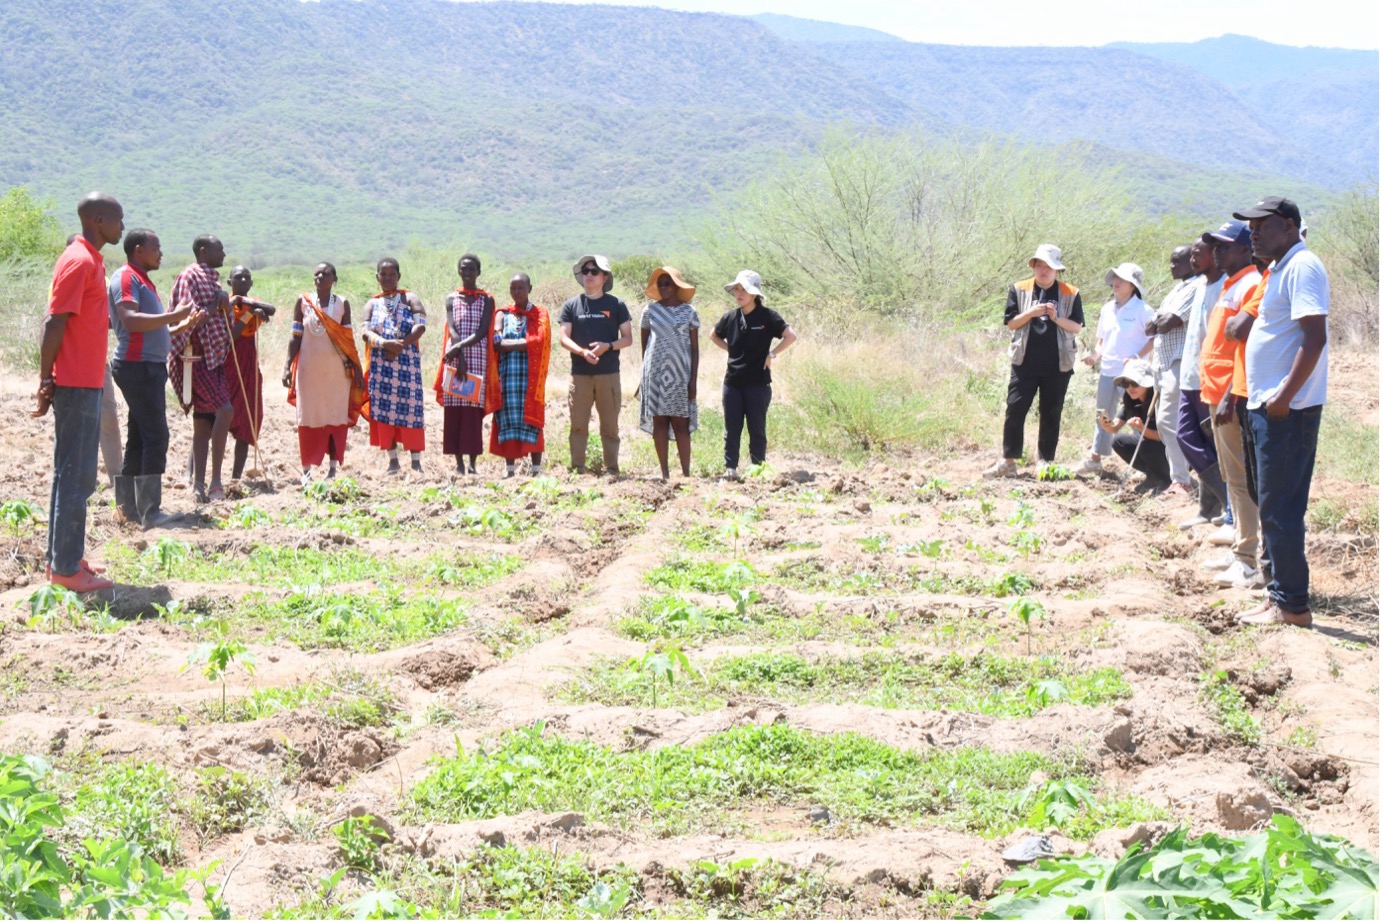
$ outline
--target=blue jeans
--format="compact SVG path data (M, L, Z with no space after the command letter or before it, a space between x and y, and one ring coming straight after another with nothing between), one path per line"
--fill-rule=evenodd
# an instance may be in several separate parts
M1271 420L1264 406L1248 411L1256 455L1258 499L1262 534L1272 568L1272 580L1267 587L1270 597L1282 610L1292 613L1308 612L1309 570L1305 554L1305 517L1314 467L1322 406L1290 411L1287 419Z
M1115 385L1115 377L1102 374L1098 381L1096 399L1096 410L1105 410L1110 417L1115 417L1124 394L1124 389ZM1099 456L1106 457L1110 455L1114 436L1096 424L1091 451Z
M768 409L772 399L772 388L770 384L739 386L729 383L723 383L723 407L725 426L724 462L727 469L739 467L742 427L748 429L750 463L755 464L764 463L767 450L766 422Z
M54 573L69 576L77 572L84 553L87 502L96 488L100 437L102 388L76 388L55 386L52 406L54 421L54 470L50 500L48 562Z

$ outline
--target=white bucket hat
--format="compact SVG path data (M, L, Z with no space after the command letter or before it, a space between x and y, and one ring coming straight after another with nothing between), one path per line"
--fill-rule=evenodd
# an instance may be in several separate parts
M738 285L744 289L750 295L764 298L761 288L761 279L760 274L752 270L746 269L740 271L733 282L726 284L723 288L729 293Z
M1135 359L1127 362L1122 371L1115 379L1114 383L1118 387L1127 388L1133 386L1151 388L1155 386L1156 378L1152 367L1147 361L1140 359Z
M1126 262L1108 270L1105 276L1107 286L1113 287L1113 280L1118 277L1132 284L1135 288L1138 295L1142 300L1145 289L1144 282L1144 273L1141 267L1134 263Z
M1029 261L1030 265L1035 260L1043 262L1055 270L1062 272L1065 268L1061 261L1061 249L1055 245L1049 244L1040 244Z
M608 294L613 286L613 274L610 261L606 256L597 254L590 254L583 256L574 263L572 272L575 278L580 282L582 281L582 267L589 262L595 264L606 276L603 291Z

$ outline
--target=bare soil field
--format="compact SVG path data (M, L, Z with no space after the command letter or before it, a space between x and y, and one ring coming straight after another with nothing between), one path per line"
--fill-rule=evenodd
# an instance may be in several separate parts
M1048 831L1058 852L1114 854L1177 826L1244 836L1280 813L1379 853L1378 527L1313 527L1308 538L1317 620L1314 629L1248 629L1233 622L1255 593L1217 590L1203 568L1209 531L1178 531L1187 509L1121 490L1117 479L984 482L975 474L990 456L974 449L850 468L828 458L770 452L772 469L738 483L656 478L646 469L613 483L560 470L505 481L499 461L484 460L479 478L456 478L442 455L425 454L426 475L391 479L357 430L334 491L301 489L291 411L270 381L262 473L232 486L229 501L197 508L169 474L164 508L189 515L185 527L145 533L114 525L105 484L92 501L88 551L118 582L107 612L30 614L30 597L43 584L44 527L20 525L0 536L0 753L48 757L72 817L133 835L116 803L167 794L155 816L170 865L197 869L219 860L210 878L235 916L345 912L367 891L420 900L427 885L478 887L451 905L561 915L601 903L600 881L623 882L629 892L604 914L912 917L978 914L1009 871L1000 853L1030 833ZM47 513L52 422L29 420L30 380L9 377L0 386L7 435L0 449L0 500L25 499ZM223 688L188 658L222 636L245 643L255 671L232 662ZM1320 477L1312 492L1352 511L1372 503L1377 487ZM1366 393L1334 393L1330 411L1377 419L1374 376ZM553 400L547 440L565 457L566 419ZM1072 811L1047 811L1055 781L1077 788ZM186 457L190 426L178 421L168 467ZM119 766L144 780L120 796L110 773ZM440 411L429 407L429 438L441 431ZM627 417L626 442L645 438Z

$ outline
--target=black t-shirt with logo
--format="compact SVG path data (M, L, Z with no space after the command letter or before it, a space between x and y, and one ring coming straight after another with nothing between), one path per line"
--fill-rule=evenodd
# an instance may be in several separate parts
M620 338L620 325L631 322L631 317L627 307L623 301L609 294L593 299L583 293L563 303L558 324L571 324L571 337L579 346L586 347L593 343L607 342L612 343ZM619 374L619 351L611 349L600 356L598 364L592 365L579 355L572 354L572 375Z
M715 334L728 344L728 359L725 383L737 386L771 384L771 372L763 366L775 339L781 338L788 325L779 314L768 308L760 306L747 314L738 308L732 309L722 316L715 326Z
M1029 338L1024 360L1018 368L1023 375L1045 376L1060 373L1058 329L1054 322L1045 318L1037 318L1029 322ZM1035 283L1030 305L1042 302L1057 303L1060 299L1060 283L1055 282L1048 289L1039 289ZM1011 285L1008 292L1006 306L1003 320L1006 325L1019 315L1019 297L1016 286ZM1079 292L1073 299L1068 319L1084 325L1084 315Z

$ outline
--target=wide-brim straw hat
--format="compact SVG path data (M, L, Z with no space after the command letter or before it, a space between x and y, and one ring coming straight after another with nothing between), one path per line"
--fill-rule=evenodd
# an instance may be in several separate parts
M676 268L669 266L661 266L653 271L649 277L645 291L646 296L652 300L659 300L661 296L657 283L661 276L666 275L670 278L676 288L679 301L686 304L691 301L695 295L696 288L685 281Z
M613 275L611 263L606 256L598 254L589 254L581 257L573 265L573 275L579 282L583 281L581 270L586 263L593 262L606 276L603 288L603 293L609 293L613 286Z

